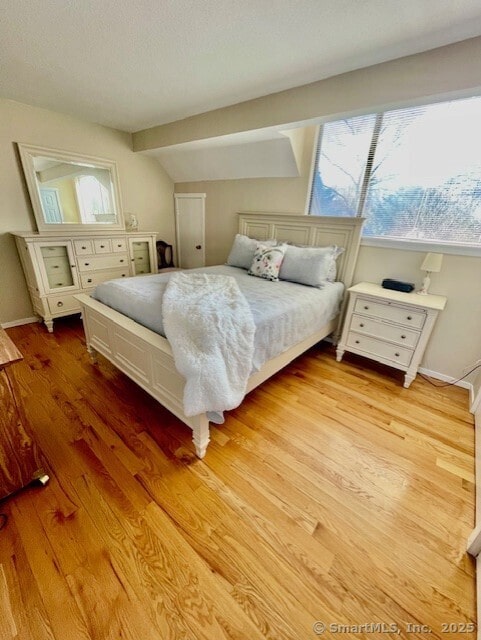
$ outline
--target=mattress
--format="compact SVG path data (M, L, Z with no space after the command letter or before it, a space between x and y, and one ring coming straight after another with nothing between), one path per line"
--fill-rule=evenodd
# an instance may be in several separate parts
M223 265L191 270L205 273L231 276L236 280L250 307L256 327L253 371L258 370L263 364L319 330L338 314L344 291L344 285L338 282L332 283L326 282L322 289L307 286L284 281L273 282L250 276L244 269ZM173 272L112 280L98 285L91 296L97 300L159 334L165 336L162 319L162 299L165 288Z

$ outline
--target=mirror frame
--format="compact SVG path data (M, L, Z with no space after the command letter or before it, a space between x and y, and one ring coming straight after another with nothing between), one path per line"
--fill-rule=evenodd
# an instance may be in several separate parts
M88 232L109 230L114 231L125 230L125 222L122 208L119 181L116 162L93 156L82 155L67 151L25 144L17 143L24 174L37 226L38 232L47 235L57 235L69 233L79 234ZM34 158L38 156L45 156L53 159L70 163L90 164L102 169L110 170L112 185L112 196L114 208L117 218L117 223L94 223L90 224L78 223L58 223L54 224L45 222L34 166Z

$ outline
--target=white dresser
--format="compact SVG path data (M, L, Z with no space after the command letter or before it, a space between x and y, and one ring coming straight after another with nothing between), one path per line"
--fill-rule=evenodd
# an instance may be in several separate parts
M80 312L80 306L75 298L77 293L89 293L97 284L111 279L157 272L156 232L102 232L94 233L89 231L85 236L49 235L41 235L35 232L13 232L35 312L42 317L49 331L53 332L53 319Z
M376 284L364 282L349 288L349 300L341 338L337 348L337 361L341 360L346 350L369 358L406 372L404 385L407 389L416 376L424 352L438 315L445 307L447 300L444 296L430 295L420 295L414 292L406 293L385 289Z

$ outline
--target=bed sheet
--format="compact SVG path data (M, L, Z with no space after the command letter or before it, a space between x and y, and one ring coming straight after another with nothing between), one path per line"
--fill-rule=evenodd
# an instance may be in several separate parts
M259 370L263 364L320 329L338 314L345 286L339 282L332 283L326 282L325 286L321 289L284 281L272 282L248 275L244 269L224 265L191 270L191 271L230 276L234 278L249 304L256 326L253 371ZM140 324L165 337L162 319L162 300L166 285L174 272L168 272L146 276L142 276L112 280L98 285L94 291L92 297L136 321Z

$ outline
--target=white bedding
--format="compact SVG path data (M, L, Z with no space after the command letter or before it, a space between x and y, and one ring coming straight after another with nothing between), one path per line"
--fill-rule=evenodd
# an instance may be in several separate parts
M323 289L316 288L284 281L272 282L247 275L244 269L224 265L209 267L190 271L211 274L227 275L235 278L250 307L256 327L254 346L253 371L258 370L263 364L320 329L337 315L344 290L343 283L326 283ZM93 297L155 332L165 336L161 308L163 295L168 281L174 272L114 280L98 285L94 292Z
M188 417L206 413L212 422L223 423L222 412L236 407L243 401L252 367L254 348L254 335L256 329L250 308L233 277L186 271L173 274L166 287L162 303L162 312L165 331L173 353L176 369L186 378L183 397L184 413Z

